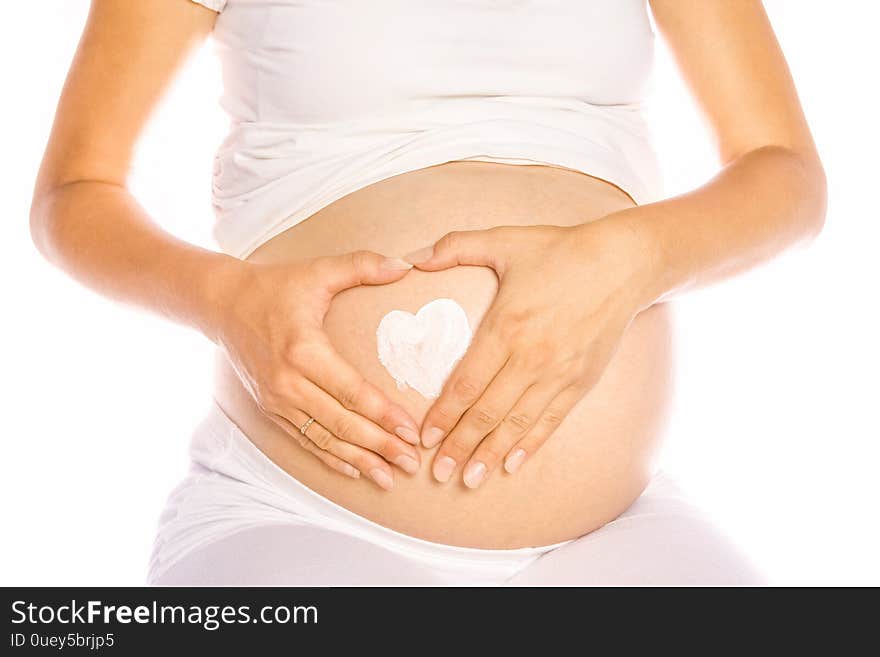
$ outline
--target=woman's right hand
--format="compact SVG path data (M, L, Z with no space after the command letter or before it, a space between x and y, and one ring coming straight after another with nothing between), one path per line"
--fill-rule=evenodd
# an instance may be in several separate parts
M412 446L419 443L418 425L402 407L391 402L378 388L368 382L335 350L323 329L323 321L334 295L350 287L391 283L404 277L412 265L365 250L337 256L322 257L285 264L265 264L237 261L230 281L223 281L222 299L215 322L215 340L224 351L243 384L262 412L305 448L335 470L355 478L362 472L385 490L393 486L392 463L412 474L418 470L420 462L419 452ZM304 436L299 429L311 416L315 418Z

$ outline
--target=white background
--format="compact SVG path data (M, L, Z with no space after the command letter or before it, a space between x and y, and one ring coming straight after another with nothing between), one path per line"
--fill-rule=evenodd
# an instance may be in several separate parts
M828 173L830 200L826 230L810 248L793 251L763 269L678 301L678 389L665 463L772 576L788 584L880 584L877 473L880 462L878 382L880 323L875 312L880 269L877 201L870 195L878 189L877 64L880 58L876 29L880 16L877 3L770 0L766 4L791 66ZM211 346L201 336L129 308L114 305L81 288L44 262L31 244L27 225L31 190L63 80L87 13L87 0L44 0L8 3L0 29L1 116L3 156L0 160L0 223L2 306L0 501L2 516L0 584L142 584L156 520L168 492L185 470L186 440L209 402ZM142 143L133 183L138 198L161 223L186 239L210 245L210 181L212 153L225 131L226 119L218 107L219 73L210 42L178 81ZM714 157L698 117L661 44L650 113L670 195L700 185L716 168Z

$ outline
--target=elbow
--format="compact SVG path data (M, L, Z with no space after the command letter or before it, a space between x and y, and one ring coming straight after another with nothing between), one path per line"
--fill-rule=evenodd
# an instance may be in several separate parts
M66 197L72 186L71 183L62 182L58 184L45 185L36 189L33 196L29 214L29 226L31 239L38 252L53 265L60 266L71 237L69 209L70 199Z
M55 235L53 235L53 224L49 210L51 191L42 191L34 194L29 215L29 227L31 239L38 252L45 258L51 262L53 258Z
M60 266L64 253L70 249L72 222L76 213L72 208L77 202L78 185L85 181L73 180L49 184L38 184L33 195L29 215L29 226L31 239L38 252L49 262Z
M786 148L784 156L789 173L790 196L794 201L796 214L800 219L798 223L801 243L810 243L820 235L825 225L827 209L827 179L823 164L815 151L794 150Z
M805 159L803 166L805 171L806 183L804 216L805 230L805 241L812 242L823 232L826 222L828 193L827 188L827 178L821 160L816 156Z
M827 206L827 182L824 166L813 148L799 148L776 144L759 147L749 154L762 159L767 167L763 169L766 180L772 181L772 192L782 204L778 210L788 218L787 240L796 243L809 244L820 235L825 226Z

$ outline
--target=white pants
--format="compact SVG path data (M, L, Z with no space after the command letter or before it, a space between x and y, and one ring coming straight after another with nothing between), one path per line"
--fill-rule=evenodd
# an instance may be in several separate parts
M504 550L462 548L417 539L378 525L324 498L285 473L259 451L215 404L195 432L191 442L192 469L171 495L161 518L148 574L149 583L159 585L552 585L758 585L767 583L724 534L662 473L656 476L636 502L614 521L580 538L550 546Z

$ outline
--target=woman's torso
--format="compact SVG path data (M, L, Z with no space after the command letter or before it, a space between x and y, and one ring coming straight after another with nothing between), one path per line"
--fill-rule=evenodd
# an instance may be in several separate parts
M578 404L548 442L513 476L500 469L477 490L465 488L459 476L442 486L429 474L433 450L423 450L421 471L412 477L395 468L395 489L384 492L364 478L354 481L328 469L260 414L222 355L218 354L215 396L219 404L260 450L299 481L342 506L393 529L428 540L473 547L502 548L549 544L587 533L615 517L635 499L649 480L660 441L670 389L670 320L667 305L657 305L637 316L597 386ZM452 162L390 177L347 195L260 246L248 259L259 262L279 262L365 249L396 256L428 244L451 230L480 229L499 225L574 224L586 222L633 204L627 195L608 183L569 169L480 162ZM394 308L414 312L436 297L454 298L465 310L472 328L477 326L498 288L495 273L484 267L459 267L437 273L412 272L395 284L348 289L334 299L324 325L333 344L363 375L420 422L432 402L411 390L400 391L378 360L375 331L381 318Z

